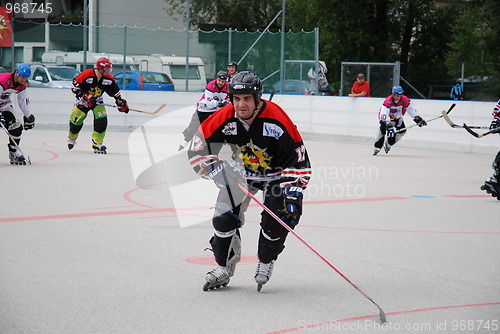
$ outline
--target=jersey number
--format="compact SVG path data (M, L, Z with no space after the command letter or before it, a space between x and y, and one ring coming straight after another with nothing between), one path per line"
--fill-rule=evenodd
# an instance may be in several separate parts
M297 161L300 162L301 162L305 160L305 152L306 150L304 145L299 146L301 147L296 148L297 158L298 156Z

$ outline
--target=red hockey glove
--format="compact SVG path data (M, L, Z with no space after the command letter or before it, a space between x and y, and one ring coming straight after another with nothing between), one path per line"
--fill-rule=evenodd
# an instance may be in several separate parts
M129 108L126 100L124 99L116 99L116 105L119 107L118 110L120 112L128 113L129 112Z

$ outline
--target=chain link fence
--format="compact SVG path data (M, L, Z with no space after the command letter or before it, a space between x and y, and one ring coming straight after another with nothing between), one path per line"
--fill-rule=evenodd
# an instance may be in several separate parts
M256 73L264 82L265 87L270 86L279 81L280 75L282 34L274 32L256 32L229 30L217 31L182 31L158 28L154 29L132 26L91 26L27 22L13 19L14 47L0 47L0 66L12 71L12 65L21 62L33 64L43 62L44 53L57 50L67 53L81 53L84 48L85 36L88 36L88 53L113 54L117 59L140 55L173 56L185 59L186 55L202 59L207 82L213 79L219 70L225 70L229 61L238 61L238 71L248 70ZM318 59L317 48L317 33L313 31L290 32L284 33L284 61L303 60L314 62ZM292 71L286 71L285 80L301 80L302 74ZM93 65L91 57L87 57L89 66ZM178 85L175 90L183 90L182 85ZM115 67L125 66L118 63ZM309 64L314 68L315 64Z

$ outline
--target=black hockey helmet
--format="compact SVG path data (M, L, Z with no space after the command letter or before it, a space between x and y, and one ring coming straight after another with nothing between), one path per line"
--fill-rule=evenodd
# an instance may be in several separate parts
M237 69L238 64L237 66L237 62L233 61L229 61L231 62L228 62L227 67L232 66L236 67Z
M260 103L261 98L263 90L262 81L258 78L256 74L251 72L245 71L239 73L232 77L228 87L228 94L232 103L233 101L233 94L253 94L256 106Z
M222 70L217 73L217 78L224 80L227 80L227 73L226 71L222 71Z

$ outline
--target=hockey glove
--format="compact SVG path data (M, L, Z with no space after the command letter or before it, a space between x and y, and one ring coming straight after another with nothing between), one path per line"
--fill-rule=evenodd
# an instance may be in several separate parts
M28 117L24 116L23 118L24 122L24 130L28 130L34 128L35 124L35 118L33 114L32 114Z
M494 130L500 127L500 120L499 118L495 118L491 123L489 127L489 130Z
M129 108L126 100L124 99L116 99L116 104L119 108L118 109L119 112L123 112L127 114L129 112Z
M387 123L386 126L386 136L389 138L391 138L395 136L395 129L392 123Z
M223 107L230 103L229 101L225 100L221 101L218 102L218 107L222 108Z
M235 171L233 167L228 164L227 161L222 160L218 160L204 167L205 174L214 182L219 189L229 188L232 189L238 189L236 183L245 184L245 180L241 174Z
M292 186L288 186L283 189L284 203L284 207L281 211L280 209L279 212L283 221L292 228L297 225L302 212L303 189L299 187Z
M415 118L413 119L415 123L417 123L419 127L426 126L427 124L425 120L421 117L419 116L415 116L417 117L413 117Z

